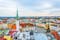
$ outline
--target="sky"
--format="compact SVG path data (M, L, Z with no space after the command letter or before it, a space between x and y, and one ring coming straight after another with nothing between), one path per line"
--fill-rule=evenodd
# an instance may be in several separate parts
M16 16L17 10L18 7L18 12L19 16L60 16L60 0L0 0L0 16Z

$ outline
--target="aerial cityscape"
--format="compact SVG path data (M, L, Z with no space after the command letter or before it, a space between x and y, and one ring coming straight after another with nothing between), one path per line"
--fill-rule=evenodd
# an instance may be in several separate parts
M38 17L40 16L36 17L37 16L33 17L34 16L30 17L19 17L18 13L18 9L16 12L16 17L0 17L0 37L3 37L1 38L0 39L9 40L60 40L60 35L59 37L60 33L60 16L42 16Z
M60 0L0 0L0 40L60 40Z

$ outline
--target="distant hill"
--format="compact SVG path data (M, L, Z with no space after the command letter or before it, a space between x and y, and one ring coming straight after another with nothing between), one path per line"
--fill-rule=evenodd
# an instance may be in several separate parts
M60 16L28 16L30 17L27 16L23 17L25 16L21 17L18 18L60 18ZM0 19L5 18L17 18L15 17L0 17Z

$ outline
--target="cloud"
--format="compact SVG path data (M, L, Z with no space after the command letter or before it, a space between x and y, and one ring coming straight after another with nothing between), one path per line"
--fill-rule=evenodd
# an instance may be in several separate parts
M23 13L22 11L20 16L45 16L43 15L48 16L56 16L60 15L59 13L60 13L60 12L57 12L60 10L60 8L58 8L60 3L59 4L60 1L58 0L32 0L34 1L30 0L21 0L23 1L19 1L19 5L20 3L24 8L23 9ZM57 7L57 5L58 5L58 6ZM56 14L57 13L59 14Z
M0 0L0 16L15 16L16 12L15 14L16 10L16 2L12 0Z
M0 0L0 16L12 16L16 16L16 11L18 7L19 16L55 16L55 15L59 16L60 14L59 15L60 11L59 13L60 7L60 0ZM56 14L57 13L59 14ZM6 14L7 14L8 15L6 15Z
M15 2L12 0L2 0L4 1L0 1L0 5L4 6L6 8L15 8L16 6L16 2Z

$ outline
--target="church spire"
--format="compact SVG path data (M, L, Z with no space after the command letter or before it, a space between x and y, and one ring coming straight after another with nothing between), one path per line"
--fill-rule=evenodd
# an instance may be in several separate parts
M20 28L19 23L19 19L18 21L19 17L18 14L18 10L17 8L16 17L16 29L18 32Z
M19 19L18 12L18 8L17 10L16 19L18 20Z

